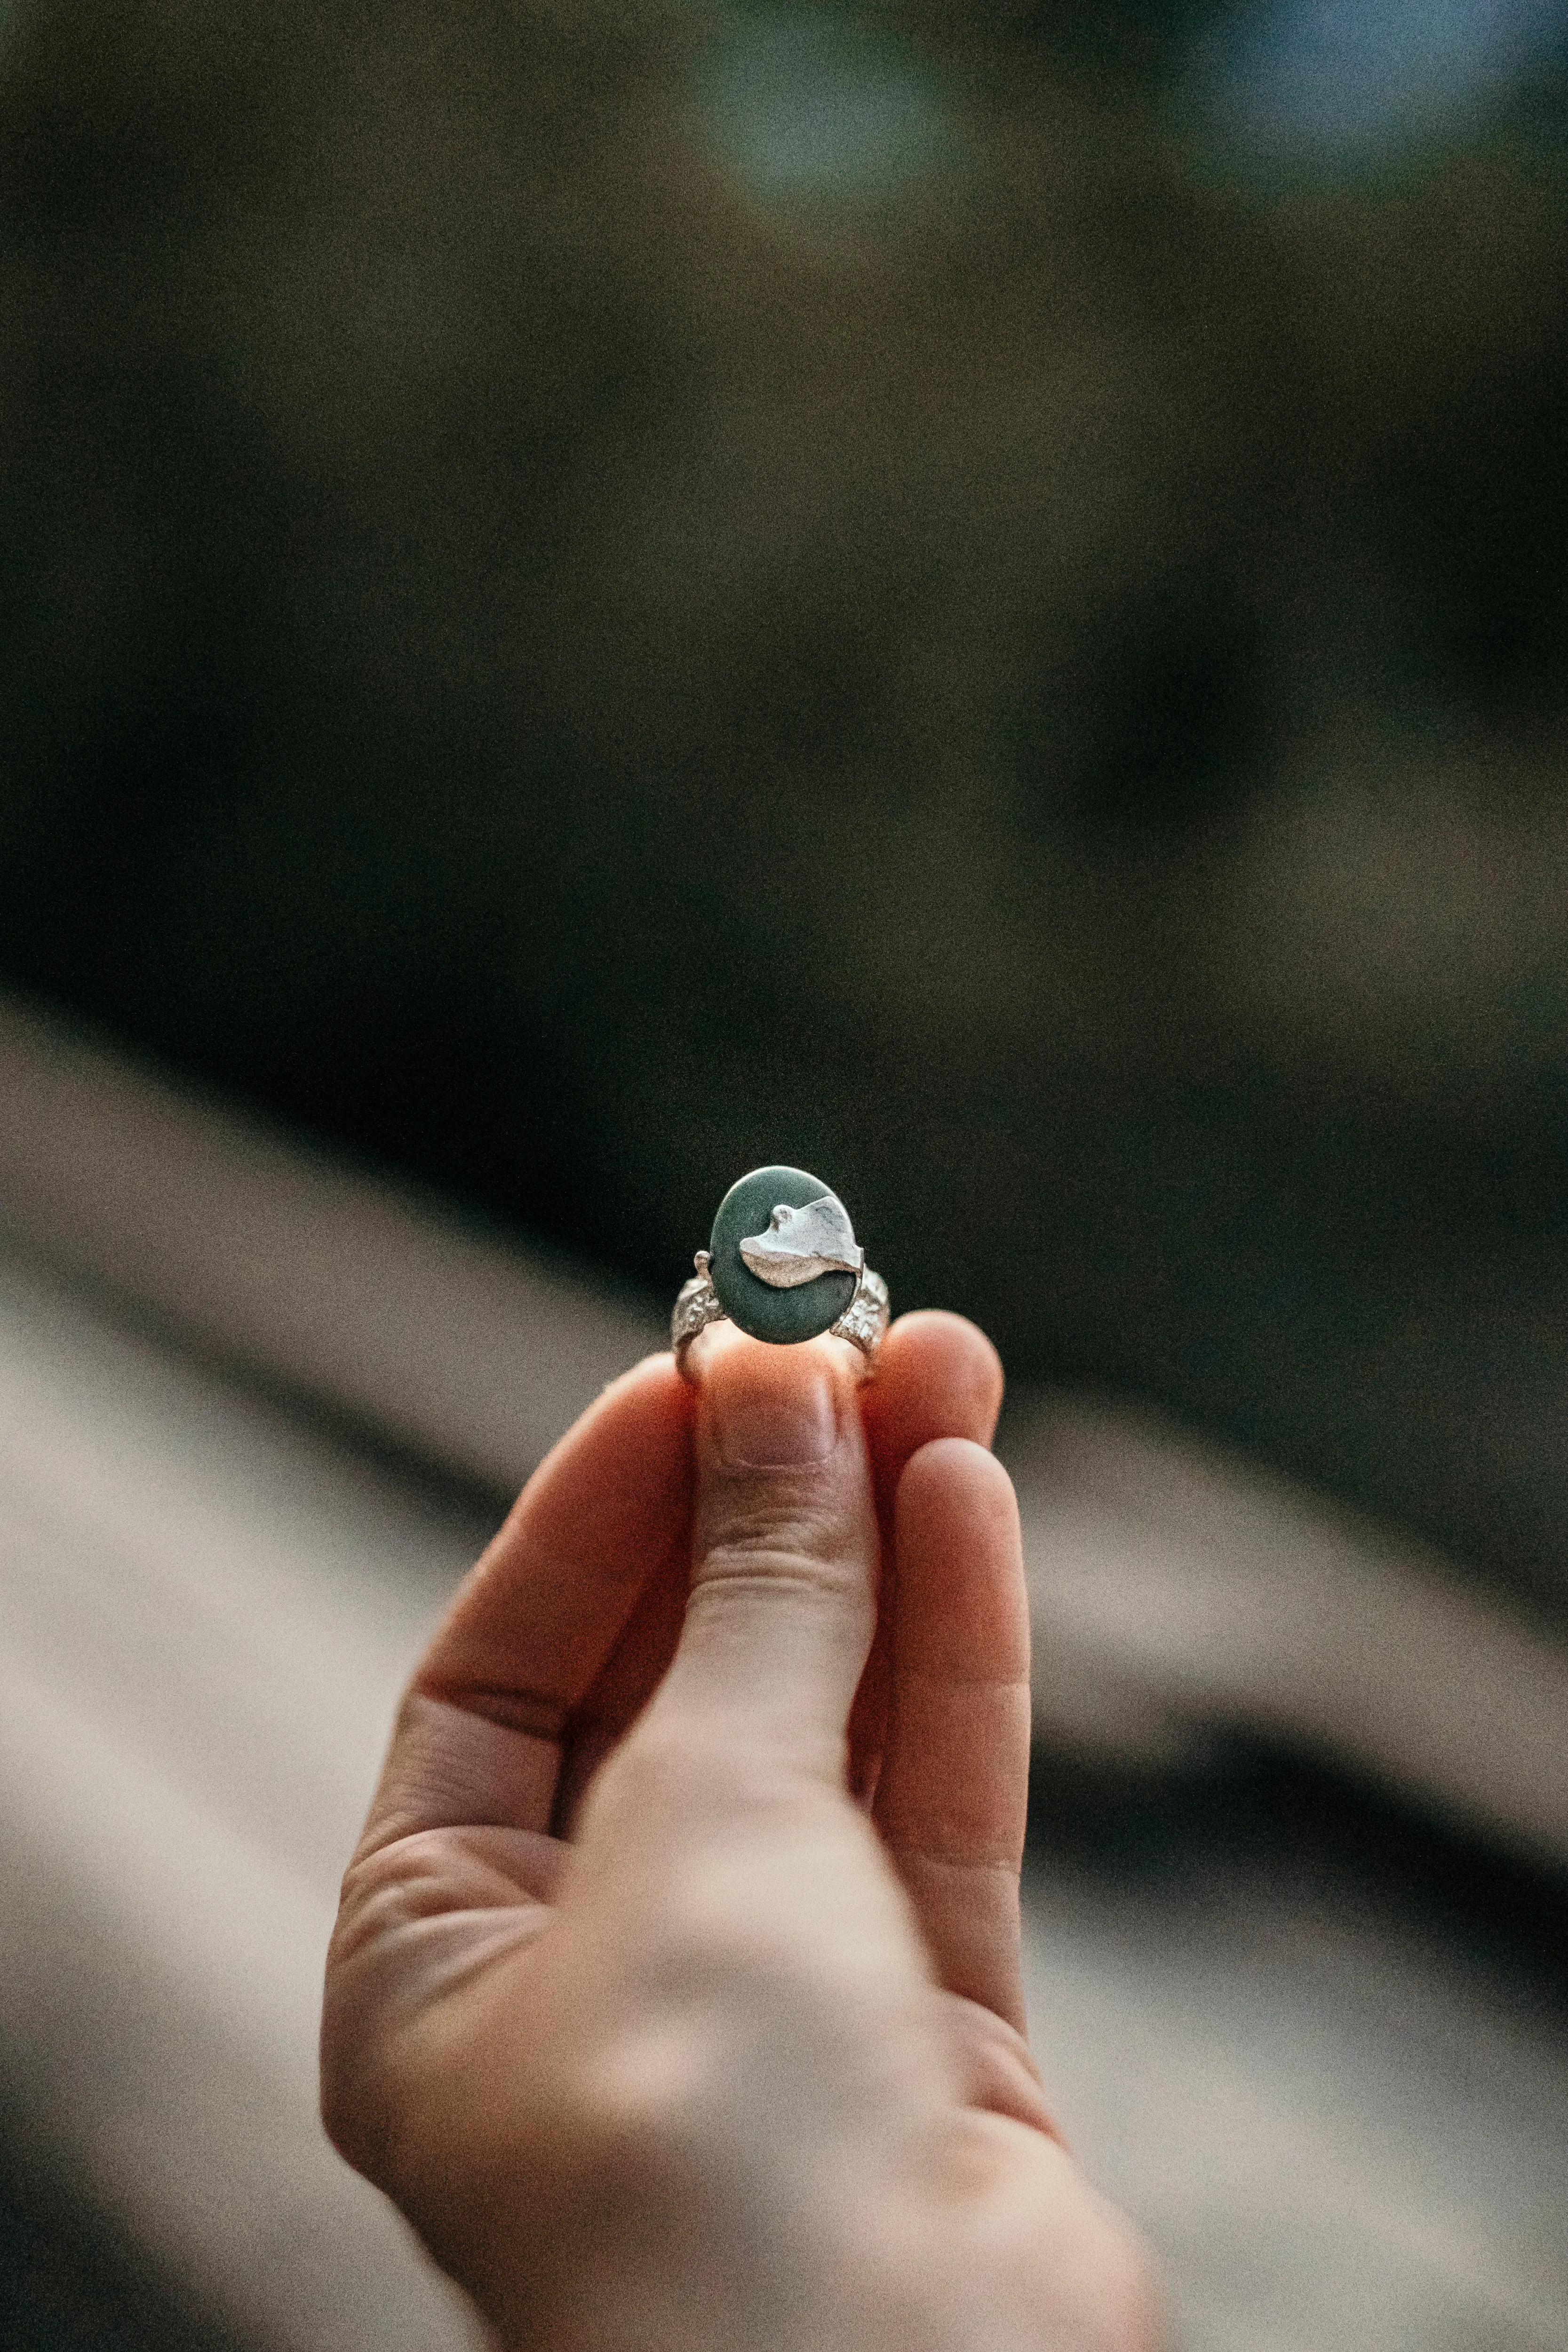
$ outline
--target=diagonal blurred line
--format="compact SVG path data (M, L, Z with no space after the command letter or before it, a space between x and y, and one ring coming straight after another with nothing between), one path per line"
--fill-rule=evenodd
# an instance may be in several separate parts
M351 1172L233 1114L216 1111L29 1013L0 1002L0 1231L44 1259L167 1321L186 1339L340 1412L455 1475L510 1492L606 1381L666 1338L659 1321L460 1224L390 1185Z
M1468 1584L1448 1561L1124 1409L1037 1396L1010 1414L1004 1448L1020 1489L1036 1641L1035 1712L1047 1738L1157 1755L1216 1728L1241 1727L1352 1766L1542 1862L1568 1866L1568 1643L1508 1608L1488 1587Z

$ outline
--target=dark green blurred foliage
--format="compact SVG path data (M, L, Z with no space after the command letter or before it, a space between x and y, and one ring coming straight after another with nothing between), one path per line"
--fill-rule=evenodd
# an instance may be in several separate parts
M823 1170L904 1303L962 1304L994 1328L1016 1370L1128 1381L1429 1528L1546 1594L1563 1590L1568 874L1563 784L1568 116L1552 55L1473 115L1333 170L1250 157L1191 85L1216 8L885 7L858 19L486 1L18 0L0 47L4 971L209 1076L673 1287L733 1175L770 1159ZM781 177L747 163L847 42L864 63L859 112L891 160ZM773 41L752 121L743 42Z

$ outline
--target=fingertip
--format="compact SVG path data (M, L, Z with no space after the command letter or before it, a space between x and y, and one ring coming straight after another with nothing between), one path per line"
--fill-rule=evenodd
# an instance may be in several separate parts
M547 1454L523 1486L501 1535L535 1511L562 1504L568 1511L576 1507L579 1490L617 1488L628 1476L635 1480L667 1472L682 1451L692 1419L692 1396L668 1350L650 1354L608 1382L595 1401Z
M883 1477L896 1477L902 1462L927 1442L946 1435L964 1437L984 1447L991 1444L1002 1401L1004 1379L1000 1359L988 1338L963 1316L932 1308L905 1315L890 1328L879 1358L877 1379L867 1386L864 1400L865 1424Z
M649 1354L607 1385L602 1395L618 1397L624 1392L639 1412L647 1412L660 1428L689 1431L694 1422L694 1397L690 1383L682 1376L672 1352L668 1349Z
M1018 1516L1015 1488L1006 1468L986 1446L967 1437L952 1436L931 1439L910 1456L900 1478L896 1502L900 1512L940 1510L944 1517L967 1517L976 1514L1008 1528L1016 1528Z
M865 1362L853 1347L827 1333L797 1344L758 1340L725 1318L706 1327L689 1346L681 1386L698 1400L716 1383L733 1375L736 1366L770 1365L783 1378L796 1376L805 1368L830 1381L836 1391L853 1392L865 1380ZM675 1362L673 1357L647 1360Z
M679 1374L673 1353L668 1349L650 1353L603 1385L597 1403L608 1399L636 1398L639 1400L662 1399L666 1406L684 1410L689 1398L689 1385Z
M693 1474L689 1399L670 1356L647 1357L609 1384L537 1466L494 1538L455 1597L417 1672L417 1687L553 1737L563 1711L577 1703L620 1633L643 1587L689 1524Z
M928 1380L939 1381L956 1407L962 1406L972 1424L963 1433L975 1435L981 1443L989 1443L1002 1402L1005 1377L998 1352L987 1335L969 1318L949 1310L923 1308L901 1317L890 1328L887 1341L904 1378L918 1370Z

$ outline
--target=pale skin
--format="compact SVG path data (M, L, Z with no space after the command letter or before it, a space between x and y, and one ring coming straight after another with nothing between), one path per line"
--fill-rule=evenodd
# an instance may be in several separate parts
M1002 1382L989 1343L960 1318L925 1314L894 1324L870 1385L841 1340L770 1349L721 1324L700 1337L687 1383L664 1355L611 1386L542 1465L455 1602L416 1675L344 1891L328 1969L322 2048L324 2117L336 2146L392 2199L514 2352L1152 2352L1163 2340L1147 2259L1127 2225L1089 2188L1059 2139L1025 2038L1017 1915L1028 1742L1028 1628L1015 1501L989 1450Z

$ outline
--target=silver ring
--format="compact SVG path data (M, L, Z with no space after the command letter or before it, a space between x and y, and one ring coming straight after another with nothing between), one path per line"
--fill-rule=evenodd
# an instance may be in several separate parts
M696 1273L680 1288L671 1316L670 1339L678 1368L689 1380L688 1359L693 1339L711 1323L728 1318L763 1341L790 1345L825 1333L846 1339L862 1354L868 1377L890 1319L889 1296L885 1280L867 1265L842 1202L818 1181L798 1169L773 1167L753 1171L729 1190L715 1219L710 1247L696 1253Z

